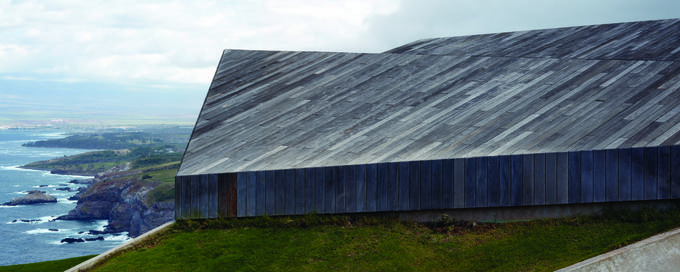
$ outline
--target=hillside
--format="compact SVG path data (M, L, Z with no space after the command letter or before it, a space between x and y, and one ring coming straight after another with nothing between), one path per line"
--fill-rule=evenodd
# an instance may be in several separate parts
M664 212L646 208L633 212L629 210L610 210L599 216L586 216L571 218L499 223L477 223L458 221L444 217L437 223L422 224L402 221L382 216L359 216L353 217L312 215L293 217L198 220L179 220L171 229L147 240L133 249L113 257L92 271L237 271L246 270L269 271L275 270L334 271L339 270L364 271L552 271L632 243L658 233L680 226L680 211L677 207Z

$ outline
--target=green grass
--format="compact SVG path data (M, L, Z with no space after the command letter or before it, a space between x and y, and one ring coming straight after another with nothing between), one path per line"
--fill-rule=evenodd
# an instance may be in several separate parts
M391 218L362 216L356 217L311 215L294 217L200 220L180 220L169 230L153 237L140 246L110 259L94 271L269 271L276 270L313 271L340 270L365 271L552 271L637 241L680 225L680 210L675 208L665 212L646 209L636 212L626 210L608 211L601 216L550 219L521 222L475 224L450 221L426 224L399 221Z
M84 256L65 259L60 260L50 261L35 263L16 265L6 266L0 266L0 272L43 272L60 271L64 271L89 259L97 255L90 255L88 256Z

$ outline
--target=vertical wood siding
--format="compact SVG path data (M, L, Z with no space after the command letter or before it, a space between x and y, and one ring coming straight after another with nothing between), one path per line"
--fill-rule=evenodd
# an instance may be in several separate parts
M177 176L175 180L175 217L179 219L229 217L246 217L266 215L291 215L313 213L349 213L467 208L527 206L584 203L669 199L680 199L680 146L675 146L654 147L516 155L355 165L186 176Z

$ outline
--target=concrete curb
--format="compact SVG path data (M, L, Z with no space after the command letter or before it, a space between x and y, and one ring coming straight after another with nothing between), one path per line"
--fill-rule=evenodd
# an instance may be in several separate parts
M122 244L101 254L94 257L71 268L65 271L68 272L74 272L86 270L91 268L95 265L99 263L112 255L124 250L132 247L140 243L150 236L164 230L173 224L174 224L174 221L170 221L160 226Z
M671 231L656 235L628 246L603 254L570 266L556 271L560 272L583 271L680 271L680 227Z

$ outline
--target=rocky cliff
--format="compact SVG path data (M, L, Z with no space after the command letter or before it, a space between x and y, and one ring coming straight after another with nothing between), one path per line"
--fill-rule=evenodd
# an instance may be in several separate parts
M109 232L117 232L128 231L130 237L135 237L164 223L174 219L174 204L173 200L158 201L152 194L163 183L149 178L140 171L130 171L109 173L95 178L95 182L79 197L77 206L66 215L60 216L57 220L72 220L105 219L110 220L105 229Z

